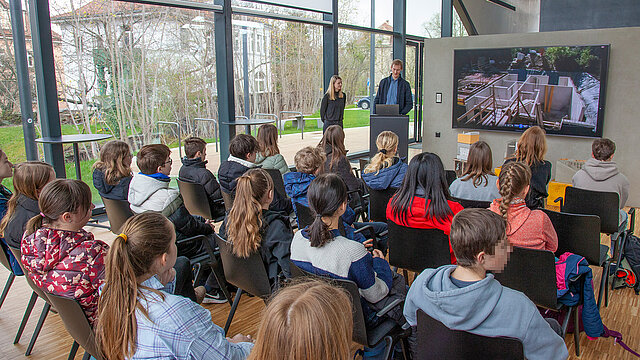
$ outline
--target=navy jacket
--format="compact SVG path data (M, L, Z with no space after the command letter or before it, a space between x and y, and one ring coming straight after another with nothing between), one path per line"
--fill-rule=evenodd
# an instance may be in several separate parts
M399 114L406 115L413 107L413 101L410 83L403 79L401 75L398 79L398 87L397 92L398 96ZM385 78L380 81L377 93L375 99L375 104L386 104L387 94L390 84L392 77L391 75Z
M104 172L99 169L95 169L92 174L94 187L96 188L101 196L108 199L121 200L128 200L128 195L130 183L132 179L132 175L121 179L118 184L112 185L106 183Z
M405 159L394 158L394 164L386 168L382 168L378 172L366 173L362 172L362 178L368 187L372 189L381 191L390 188L400 188L404 178L408 165L403 160Z

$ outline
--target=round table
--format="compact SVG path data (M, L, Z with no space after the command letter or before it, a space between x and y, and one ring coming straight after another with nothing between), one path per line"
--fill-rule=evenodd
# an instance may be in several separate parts
M233 122L222 122L222 124L226 125L230 125L245 126L249 134L250 134L250 126L254 126L266 124L270 124L275 122L275 119L245 119L239 118L241 119L237 119Z
M35 142L47 144L72 144L74 153L74 160L76 172L76 178L81 181L81 175L79 155L79 143L100 141L111 138L113 135L101 134L75 134L73 135L63 135L59 137L47 137L39 138L35 139Z

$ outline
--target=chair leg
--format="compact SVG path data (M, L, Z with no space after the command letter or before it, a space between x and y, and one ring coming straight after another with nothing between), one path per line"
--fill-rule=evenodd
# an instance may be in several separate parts
M403 274L405 281L405 285L409 286L408 271L405 269L403 269Z
M90 360L91 356L86 350L83 356L82 360Z
M575 353L578 358L580 355L580 346L579 342L580 334L579 321L579 317L578 306L575 306L572 310L573 315L574 319L574 339Z
M602 266L602 276L599 290L598 295L597 306L599 310L601 307L602 299L606 286L607 288L607 283L606 281L608 277L608 262L604 262L606 263Z
M71 349L68 356L68 360L72 360L76 358L75 357L79 348L79 344L75 341L74 341Z
M222 263L217 259L211 258L211 268L217 281L220 288L227 299L230 305L233 306L233 302L231 299L231 295L228 289L226 279L225 279L222 267Z
M566 335L568 325L570 317L571 317L571 309L568 310L567 313L563 321L562 326L562 337L564 338Z
M25 353L25 356L30 356L38 336L42 328L44 322L49 312L50 306L49 302L44 304L41 314L29 344Z
M9 275L1 296L0 297L0 307L1 307L15 278L15 275L12 271Z
M23 316L23 318L19 326L19 327L18 331L14 340L14 344L17 344L20 340L22 334L27 323L33 308L38 297L36 293L34 292L33 291L27 307Z
M385 348L383 354L384 354L383 358L386 360L391 360L394 346L393 338L392 340L391 336L388 335L384 337L383 341L386 343Z
M625 245L626 239L626 232L622 232L618 237L618 247L614 270L613 269L613 274L617 274L616 273L621 264L623 254L623 250ZM614 290L613 286L615 285L615 282L611 282L611 290ZM608 297L607 299L606 298L607 302L606 301L605 306L608 306Z
M243 291L242 289L238 288L235 298L232 304L231 309L226 322L224 329L225 335L228 331L235 313L238 305L240 301Z

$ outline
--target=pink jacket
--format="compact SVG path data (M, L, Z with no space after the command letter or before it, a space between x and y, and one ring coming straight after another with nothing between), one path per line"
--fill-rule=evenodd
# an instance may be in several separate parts
M558 247L558 240L556 232L552 223L548 216L542 210L530 210L526 205L524 200L520 198L516 198L511 203L507 213L508 222L507 231L507 235L511 245L527 248L556 251ZM499 207L501 199L495 199L489 209L497 214L501 214Z

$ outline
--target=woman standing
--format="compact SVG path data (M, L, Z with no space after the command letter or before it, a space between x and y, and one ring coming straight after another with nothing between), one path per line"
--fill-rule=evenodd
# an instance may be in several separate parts
M342 129L343 125L343 120L346 98L345 94L342 91L342 81L341 77L337 75L333 75L330 80L329 86L321 102L320 116L323 123L323 133L330 125L339 125Z

